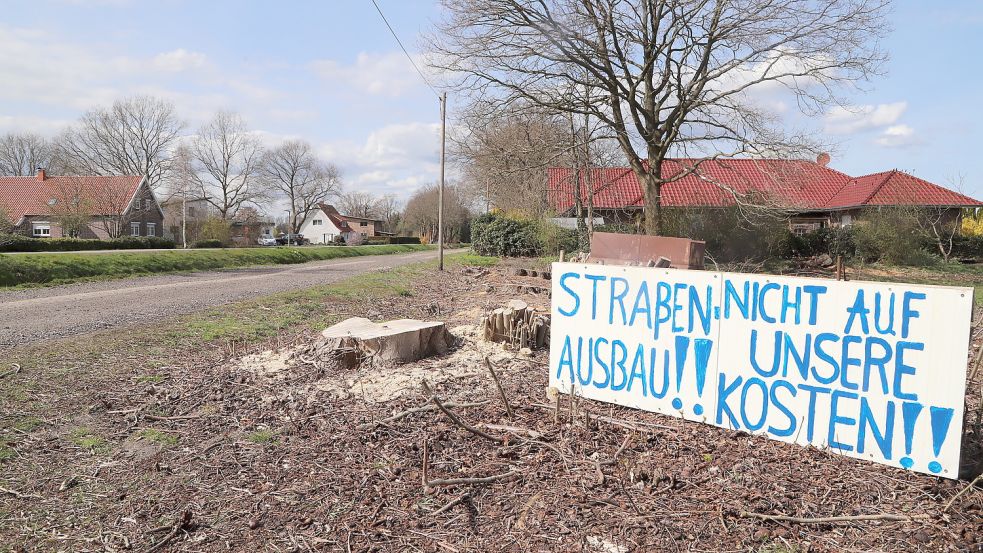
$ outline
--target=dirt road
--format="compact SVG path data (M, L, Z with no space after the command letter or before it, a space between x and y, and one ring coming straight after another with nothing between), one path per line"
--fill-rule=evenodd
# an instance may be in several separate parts
M226 271L141 277L133 279L77 284L45 288L0 292L0 351L16 346L48 339L66 337L108 328L150 323L163 317L200 311L209 307L248 298L335 282L355 274L398 266L435 258L438 252L428 251L394 255L385 255L312 262L298 265L246 268Z

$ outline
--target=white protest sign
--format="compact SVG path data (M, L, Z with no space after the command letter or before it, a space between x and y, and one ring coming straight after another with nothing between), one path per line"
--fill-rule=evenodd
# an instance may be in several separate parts
M837 453L951 478L957 478L965 391L966 357L973 300L973 289L680 270L559 263L553 265L550 386L585 397L769 436L787 442L828 448Z

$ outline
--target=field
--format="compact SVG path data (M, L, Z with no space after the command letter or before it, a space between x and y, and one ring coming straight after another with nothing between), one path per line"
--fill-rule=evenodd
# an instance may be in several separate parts
M425 245L381 245L373 246L285 247L142 252L136 251L91 254L59 253L48 253L9 255L0 254L0 287L62 284L87 280L103 280L142 275L223 269L251 266L290 264L347 257L420 251L433 248Z
M261 298L126 332L102 332L80 339L14 349L0 365L0 550L319 551L584 551L602 553L637 551L976 551L980 548L983 492L965 489L966 482L935 478L735 432L586 400L553 406L545 399L547 353L522 355L476 339L476 317L514 297L515 282L548 287L546 280L512 276L507 262L473 256L453 256L444 275L430 262L382 272L322 287ZM346 368L317 348L317 331L350 315L383 320L406 317L444 320L463 343L449 355L384 370ZM980 375L970 384L964 452L969 460L981 458ZM446 418L419 388L425 378L464 424ZM496 368L511 414L481 360L487 355ZM532 306L549 309L546 293L520 294Z

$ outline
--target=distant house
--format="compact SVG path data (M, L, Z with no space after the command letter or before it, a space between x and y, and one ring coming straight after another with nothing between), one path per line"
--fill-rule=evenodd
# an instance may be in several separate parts
M738 198L749 198L755 202L786 210L789 214L790 229L799 235L821 228L852 225L868 208L910 206L942 209L947 218L958 219L962 209L983 207L983 202L897 170L854 177L827 167L828 155L821 155L816 161L767 159L667 160L663 167L664 175L670 177L697 166L696 170L662 187L662 205L668 208L722 208L736 205ZM580 172L581 199L584 205L592 201L594 215L615 223L640 219L645 202L643 189L631 168L619 168L596 168ZM559 216L572 216L575 211L575 189L577 173L569 168L555 167L547 170L549 203Z
M321 203L317 210L310 214L300 229L300 233L313 244L331 244L341 240L347 243L353 241L359 235L333 205Z
M388 236L393 234L382 230L384 225L382 220L376 219L359 217L348 215L341 215L351 228L363 238L378 236Z
M72 236L81 238L104 239L122 236L163 236L163 212L152 190L143 176L49 176L40 168L36 176L14 177L0 176L0 209L13 224L13 232L38 238Z
M182 234L182 219L185 223L187 240L189 244L193 243L198 240L198 235L203 224L212 213L211 206L206 200L198 199L189 199L184 203L180 197L172 197L160 202L164 215L163 224L164 236L181 244Z

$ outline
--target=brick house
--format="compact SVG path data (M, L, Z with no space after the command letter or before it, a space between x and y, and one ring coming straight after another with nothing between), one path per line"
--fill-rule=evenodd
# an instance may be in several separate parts
M39 238L71 236L90 239L105 239L121 236L163 236L163 212L153 192L143 176L49 176L41 168L35 176L15 177L0 176L0 210L13 226L13 233ZM72 228L61 228L69 223Z
M360 235L362 239L376 236L389 235L392 233L383 233L383 221L376 219L359 217L341 214L341 217L351 228L355 233Z
M721 208L734 206L740 197L753 198L754 204L771 206L787 212L791 231L800 234L827 227L849 226L862 217L865 210L881 207L916 207L941 209L945 218L952 220L960 218L962 208L983 208L983 202L900 171L895 170L854 177L828 167L829 155L821 155L816 161L768 159L720 159L700 162L696 170L662 187L662 206L669 208ZM606 222L628 222L641 220L644 204L644 190L630 167L616 168L595 168L580 173L582 203L592 202L595 217L604 217ZM554 167L547 170L549 204L561 218L575 215L574 190L576 175L570 168ZM671 177L695 166L695 160L678 159L664 162L664 173Z

